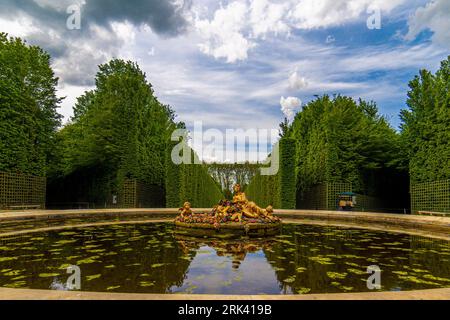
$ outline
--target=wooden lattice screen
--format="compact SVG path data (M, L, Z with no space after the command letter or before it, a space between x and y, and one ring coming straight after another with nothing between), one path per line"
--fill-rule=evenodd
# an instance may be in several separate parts
M312 187L306 192L303 193L298 200L298 209L324 210L337 210L337 200L340 193L347 192L352 192L352 184L343 182L329 182L316 185ZM360 211L378 211L382 210L381 200L378 198L357 194L357 202L355 206L355 210Z
M301 195L297 205L301 209L324 210L335 210L337 207L337 199L339 194L343 192L348 192L352 191L352 187L351 183L330 182L316 185L312 187Z
M46 194L46 178L28 175L11 173L0 172L0 209L10 209L16 206L39 206L41 209L45 208Z
M373 211L380 212L384 210L382 203L382 201L378 198L364 195L360 195L358 194L356 199L357 199L355 207L355 210L364 212L365 211Z
M326 200L327 206L327 210L336 210L338 205L338 195L344 192L351 192L352 190L352 185L351 183L339 182L330 182L326 184L327 192L327 196Z
M420 211L442 212L446 213L450 213L450 180L442 180L438 181L416 184L411 186L411 205L412 213L416 213Z
M126 179L123 184L119 192L118 198L118 202L116 207L125 208L146 208L163 207L165 199L164 194L164 190L159 186L144 183L136 180L130 179Z
M119 206L123 208L136 208L137 206L137 181L135 180L126 179L123 183L122 187L119 193L118 202Z
M148 184L140 182L137 182L136 189L136 200L137 198L136 204L138 208L160 208L165 207L165 196L164 189L160 186Z

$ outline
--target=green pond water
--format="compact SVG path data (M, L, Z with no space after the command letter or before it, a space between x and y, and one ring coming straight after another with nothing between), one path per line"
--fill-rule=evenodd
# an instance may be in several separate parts
M65 230L30 234L0 239L0 287L64 290L68 278L67 267L72 264L81 267L81 291L137 293L280 294L334 293L349 292L367 292L368 266L376 265L381 268L381 290L393 291L450 287L450 242L402 234L336 227L311 225L284 225L279 236L266 239L198 239L175 233L172 224L117 225Z

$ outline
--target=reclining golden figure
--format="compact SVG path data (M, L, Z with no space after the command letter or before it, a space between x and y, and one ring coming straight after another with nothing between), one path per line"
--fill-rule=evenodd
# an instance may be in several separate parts
M232 212L231 221L237 221L242 222L242 218L255 219L262 219L272 221L276 221L279 219L273 216L273 207L269 206L265 209L258 207L255 203L248 200L244 192L241 191L241 187L238 183L234 187L234 191L235 193L232 201L226 206L220 204L215 207L215 217L219 219L225 218L233 207L238 209Z

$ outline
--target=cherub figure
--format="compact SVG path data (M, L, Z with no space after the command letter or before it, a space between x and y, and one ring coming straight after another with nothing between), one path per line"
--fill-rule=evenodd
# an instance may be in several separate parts
M216 219L220 220L226 217L230 208L229 204L228 206L226 202L227 201L222 201L214 208L215 210L215 215L214 215Z
M231 221L236 221L240 223L242 222L242 212L237 212L233 214L231 218Z
M220 220L221 219L225 218L227 214L227 212L229 208L229 207L218 206L216 210L216 212L215 217Z
M265 218L271 221L276 221L279 219L273 215L274 210L272 206L270 204L266 209L262 209L261 211L261 215Z
M191 203L189 202L185 202L182 208L179 209L180 213L180 215L183 219L187 216L192 216L194 214L191 208Z

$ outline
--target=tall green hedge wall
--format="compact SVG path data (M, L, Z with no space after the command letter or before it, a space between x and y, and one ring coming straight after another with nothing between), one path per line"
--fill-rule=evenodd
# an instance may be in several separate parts
M202 164L182 164L178 165L174 164L171 158L172 148L168 148L166 152L166 207L171 208L181 207L186 200L191 203L192 207L197 208L209 208L215 205L224 197L217 182L208 174L207 167ZM192 157L197 157L191 148L187 148L192 152Z
M58 85L58 80L55 76L51 67L50 55L37 46L30 46L19 38L10 38L5 34L0 32L0 171L18 174L28 174L38 176L47 176L49 164L55 145L55 137L61 118L57 111L61 100L57 95L56 89Z
M296 143L294 139L290 138L283 138L280 142L279 150L280 156L279 179L280 188L279 189L280 207L283 209L296 209L296 186L295 163L295 153Z
M136 63L115 59L100 66L95 79L96 86L94 90L87 92L78 99L74 107L74 115L69 123L57 133L58 140L49 174L49 201L56 203L71 202L89 202L96 205L105 205L113 194L119 193L125 180L135 180L150 186L155 190L162 190L158 194L153 193L153 204L164 198L163 192L165 181L165 153L168 139L175 125L173 112L170 107L159 102L155 96L152 86L148 81L145 74Z
M290 138L284 138L280 140L279 145L274 147L275 152L279 151L279 169L277 175L268 176L264 176L259 173L254 177L245 191L248 198L252 201L256 202L259 206L264 207L271 205L276 208L285 209L295 209L296 205L296 186L295 163L295 150L296 146L294 140ZM271 158L275 159L272 154Z
M289 130L288 136L296 140L296 157L295 161L297 180L297 188L300 194L308 191L311 187L327 182L342 182L351 183L355 192L368 195L388 197L396 191L393 187L399 180L398 176L402 166L400 154L402 150L399 136L384 117L378 113L378 109L375 103L361 100L357 101L349 97L341 96L332 97L324 95L308 103L296 116Z
M269 204L276 208L281 208L280 194L279 190L280 186L279 181L279 174L271 176L264 176L259 173L255 175L255 176L245 190L246 195L248 199L254 202L261 207L267 207Z
M441 68L434 74L426 70L422 70L409 84L410 89L408 92L407 109L401 111L402 126L402 137L409 162L409 169L412 185L450 179L450 65L450 56L441 62Z

